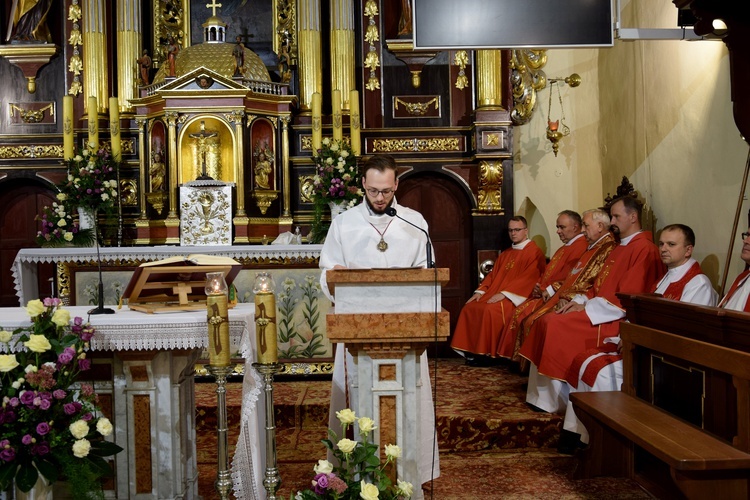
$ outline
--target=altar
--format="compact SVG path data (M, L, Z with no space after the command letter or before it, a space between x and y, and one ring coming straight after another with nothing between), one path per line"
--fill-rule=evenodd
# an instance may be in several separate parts
M116 481L112 493L118 498L192 499L198 498L194 385L194 363L208 343L205 311L148 314L122 309L115 314L91 316L88 321L97 329L91 345L95 389L99 395L102 410L114 425L113 440L125 450L114 456ZM247 499L265 499L263 484L265 435L261 380L255 370L247 369L243 386L242 426L232 473L235 489L242 492ZM254 311L252 304L239 304L229 311L230 335L233 344L238 344L243 357L251 363L255 358ZM24 308L1 308L0 313L0 327L9 330L31 324ZM87 319L88 306L67 307L72 317L79 316Z

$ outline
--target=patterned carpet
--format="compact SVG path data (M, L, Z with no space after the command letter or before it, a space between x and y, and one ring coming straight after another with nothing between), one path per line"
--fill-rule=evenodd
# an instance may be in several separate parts
M526 378L511 372L507 367L475 368L466 367L460 359L439 360L437 375L432 377L436 392L436 407L440 454L441 475L426 492L426 497L443 500L486 499L640 499L651 498L633 482L624 479L604 478L573 481L570 477L575 467L575 459L555 452L562 417L533 411L524 403ZM286 382L275 383L274 392L279 473L283 482L277 498L289 498L291 492L308 487L314 463L325 456L325 448L320 442L326 435L330 381ZM199 492L206 500L219 498L212 485L216 477L216 448L215 385L200 382L196 388L199 483ZM227 385L230 454L238 435L241 389L240 382Z

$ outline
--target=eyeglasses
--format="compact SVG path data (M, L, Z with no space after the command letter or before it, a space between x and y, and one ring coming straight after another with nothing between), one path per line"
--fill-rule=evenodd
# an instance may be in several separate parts
M743 241L749 237L750 237L750 232L744 232L740 234Z
M385 190L380 190L372 188L369 188L366 190L369 195L373 197L377 197L380 193L381 194L385 197L389 195L395 191L393 188L383 189Z
M508 232L512 234L513 233L519 232L528 229L526 228L510 228L509 227Z

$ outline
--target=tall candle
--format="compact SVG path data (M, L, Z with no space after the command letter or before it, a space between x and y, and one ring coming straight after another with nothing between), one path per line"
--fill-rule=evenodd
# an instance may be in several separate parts
M359 156L361 148L360 129L359 95L357 90L351 90L349 103L350 109L350 141L352 150L355 156Z
M73 108L73 96L67 95L63 97L63 159L68 160L74 156L73 116L74 111Z
M228 309L228 298L226 293L208 293L207 300L209 340L209 363L213 366L228 366L230 363L230 349L229 332Z
M113 158L118 161L121 160L121 141L120 130L119 107L119 101L117 97L109 97L109 104L110 127L111 149L111 153Z
M88 125L89 137L87 146L97 150L99 149L98 113L97 97L91 95L88 99Z
M312 94L312 100L311 104L312 110L312 144L313 154L317 154L317 152L322 146L322 125L321 121L322 117L322 102L321 95L318 91Z
M341 91L337 89L332 91L332 107L333 115L332 113L333 136L333 140L342 140L342 135L343 129L342 122L341 99Z
M278 359L277 346L276 312L275 296L273 292L256 292L255 297L255 314L257 345L257 362L263 364L271 364L276 363Z

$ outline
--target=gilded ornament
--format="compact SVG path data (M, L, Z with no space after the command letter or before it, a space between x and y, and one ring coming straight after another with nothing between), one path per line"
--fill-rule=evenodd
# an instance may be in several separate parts
M489 146L498 146L500 137L498 134L493 133L485 135L486 141L486 145Z
M39 158L63 158L63 145L22 145L20 146L0 146L0 158L5 159Z
M300 197L300 203L313 203L314 181L314 176L310 175L299 175Z
M482 161L479 165L478 209L479 212L491 213L502 212L502 198L501 191L503 183L503 170L501 161L492 162Z
M376 0L368 0L365 6L364 13L366 17L374 17L379 15L378 7L376 2L374 1Z
M72 56L70 60L69 67L69 71L74 74L77 75L81 73L83 69L83 64L79 56Z
M521 49L511 51L511 80L514 105L511 115L513 123L517 125L528 123L533 115L537 100L536 93L547 85L546 75L542 69L546 64L547 60L546 50Z
M129 178L121 178L120 181L120 192L121 202L123 206L137 206L138 193L137 188L137 180Z
M400 105L404 106L408 114L416 116L424 116L430 107L430 106L434 105L436 111L439 110L439 102L437 97L425 102L407 102L397 97L394 99L394 110L398 110Z
M82 93L82 86L79 80L74 80L69 89L68 92L69 95L75 96L81 93Z
M70 45L82 45L82 36L80 30L72 30L68 41Z
M467 51L463 50L455 52L454 61L454 65L459 66L459 74L456 81L455 85L458 89L462 90L468 86L468 79L465 73L465 69L469 62Z
M15 116L14 111L18 113L21 119L24 123L31 124L40 123L44 118L45 111L50 111L50 116L54 116L54 110L52 102L43 108L35 109L27 109L21 108L12 103L9 105L10 115L11 119Z
M373 142L373 152L437 152L460 151L460 138L447 137L446 138L412 139L375 139Z
M312 150L312 137L309 135L304 135L302 136L301 137L301 150L306 151ZM318 120L318 127L320 126L319 121L321 120Z
M376 51L370 51L367 55L364 62L364 66L374 72L380 65L379 56Z
M71 22L76 22L81 19L82 15L81 7L79 5L74 4L70 5L69 10L68 20L73 21Z
M365 39L368 43L372 44L375 42L379 41L379 33L378 29L376 25L369 25L366 30Z
M378 81L377 77L372 76L368 78L368 82L365 86L367 90L373 91L380 88L379 79Z

